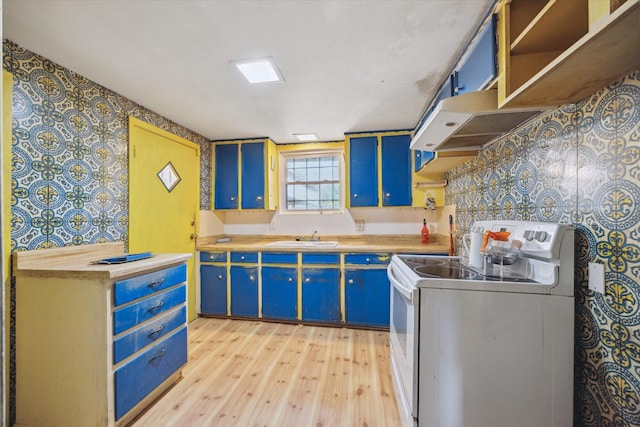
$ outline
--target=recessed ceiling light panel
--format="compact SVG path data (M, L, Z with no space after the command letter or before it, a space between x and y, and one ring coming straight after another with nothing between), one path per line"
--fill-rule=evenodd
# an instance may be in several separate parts
M305 133L303 134L293 134L298 140L303 141L318 141L318 135L314 133Z
M272 57L265 57L267 58L262 58L246 60L231 61L251 84L259 83L284 82L284 79L275 61Z

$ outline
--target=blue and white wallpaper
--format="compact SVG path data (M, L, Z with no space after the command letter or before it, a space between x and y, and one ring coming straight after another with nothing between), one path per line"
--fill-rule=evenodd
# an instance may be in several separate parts
M575 294L575 408L574 425L587 427L640 426L640 207L640 70L575 104L563 106L525 125L481 151L478 156L447 174L446 204L456 204L458 235L467 234L473 221L487 219L511 219L571 223L576 227ZM588 262L605 263L606 276L605 295L588 290Z
M4 40L4 68L12 73L14 78L12 128L12 249L21 250L126 240L128 227L128 116L133 116L199 144L201 148L201 186L200 205L203 210L211 207L211 145L208 140L83 77L13 43Z

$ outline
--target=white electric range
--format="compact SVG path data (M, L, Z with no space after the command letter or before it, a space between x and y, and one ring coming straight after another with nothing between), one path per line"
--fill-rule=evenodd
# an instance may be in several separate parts
M391 360L394 389L403 426L474 427L494 427L509 426L532 427L547 426L562 427L572 425L573 407L574 289L574 231L571 225L520 221L481 221L474 223L474 229L511 232L511 239L520 241L519 257L509 265L493 264L496 260L486 257L481 268L471 268L458 258L420 255L393 255L388 271L391 286Z

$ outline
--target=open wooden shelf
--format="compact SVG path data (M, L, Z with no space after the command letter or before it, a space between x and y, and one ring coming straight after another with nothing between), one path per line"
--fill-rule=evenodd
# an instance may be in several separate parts
M608 16L595 23L587 33L536 72L529 61L529 73L534 73L525 81L520 81L517 75L509 75L504 99L499 100L499 108L508 107L554 106L579 101L619 78L640 68L640 4L640 0L627 0L624 4ZM534 40L534 34L542 30L543 17L539 18L535 24L529 25L519 37L517 49L527 50L527 40ZM538 64L543 64L558 52L543 52L539 53ZM507 66L509 68L518 68L518 56L509 56ZM545 7L554 5L558 1L551 1ZM561 22L552 25L563 26ZM526 68L523 63L520 68ZM563 3L574 3L569 1Z
M551 51L565 50L588 32L588 5L587 0L550 0L511 43L511 55L515 55Z
M438 180L444 178L444 173L471 159L477 155L477 150L465 150L463 151L439 151L435 153L435 157L423 166L416 174L422 177Z

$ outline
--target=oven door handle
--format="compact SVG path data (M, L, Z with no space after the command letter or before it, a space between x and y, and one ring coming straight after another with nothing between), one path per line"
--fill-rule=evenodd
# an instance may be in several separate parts
M411 305L415 305L417 298L416 300L418 289L412 289L409 287L404 285L401 281L396 278L394 273L392 264L390 264L387 270L387 275L393 287L397 289L403 297L410 301Z

